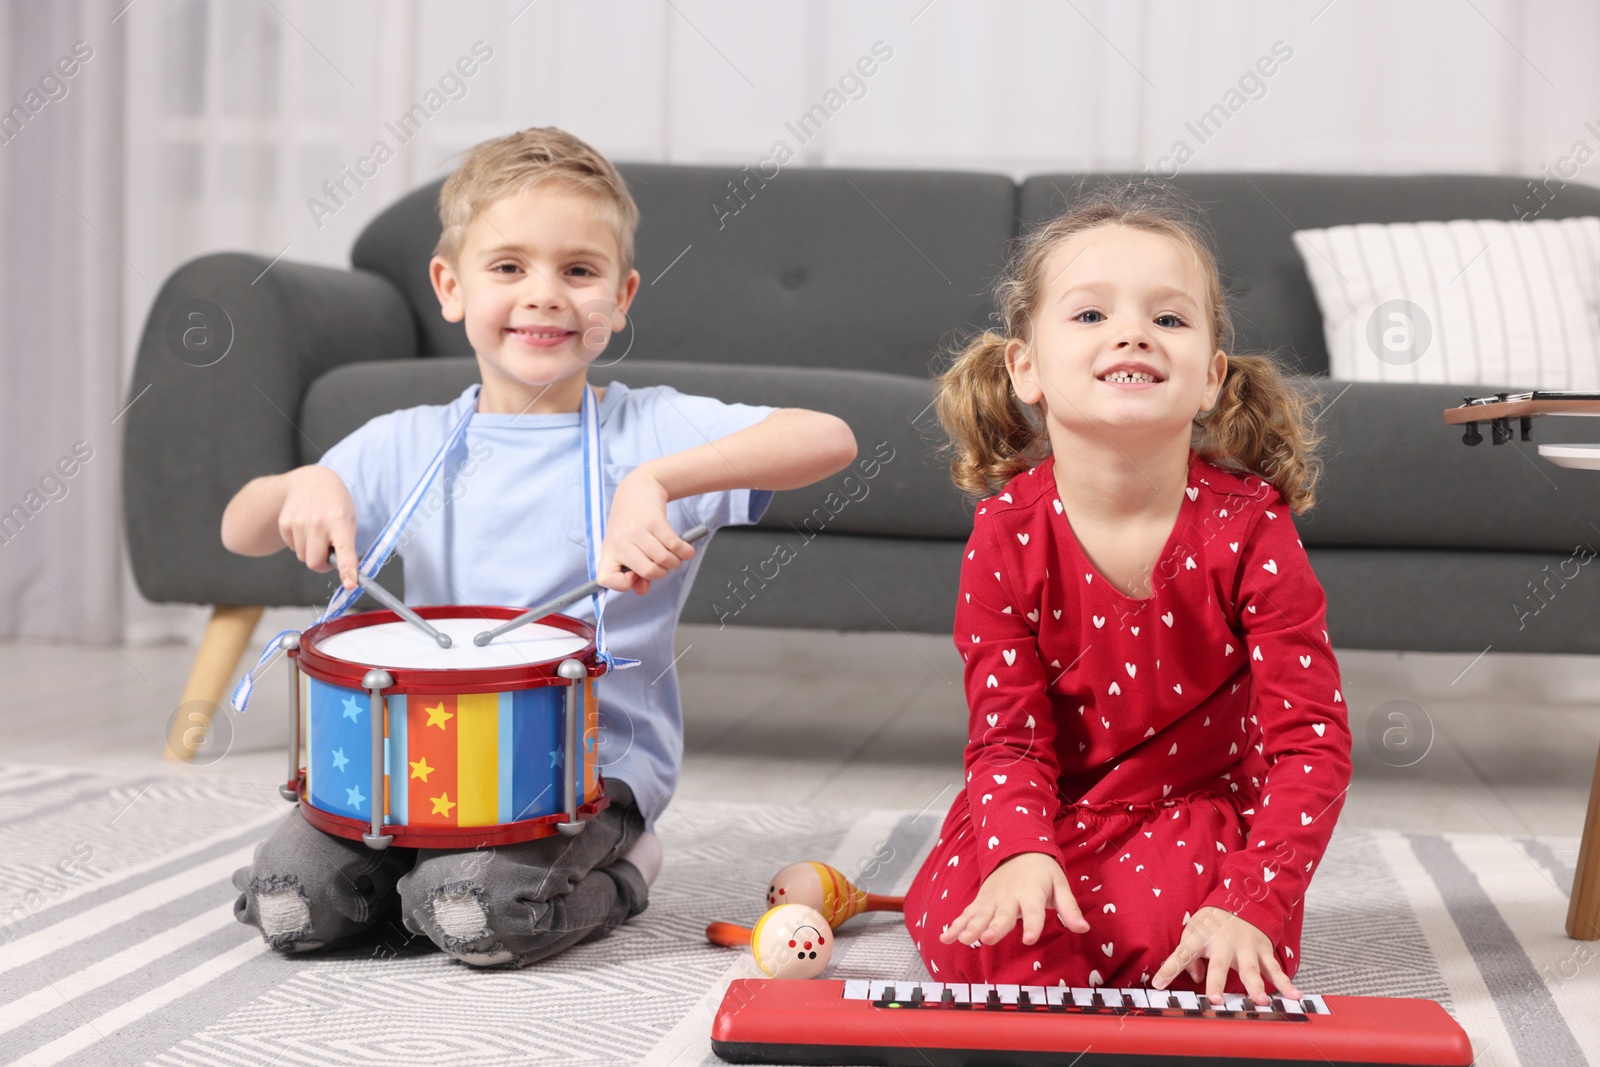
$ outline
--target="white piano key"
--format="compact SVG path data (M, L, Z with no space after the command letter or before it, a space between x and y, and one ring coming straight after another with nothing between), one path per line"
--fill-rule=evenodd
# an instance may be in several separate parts
M1166 1010L1175 1008L1174 993L1170 990L1160 990L1151 988L1145 991L1145 998L1149 1008Z
M866 980L845 980L843 999L850 1000L866 1000L871 999L870 990L871 983Z
M1020 986L1012 984L997 984L995 988L1003 1005L1016 1006Z
M1067 987L1059 986L1045 987L1045 999L1050 1008L1064 1007L1073 1004L1072 995L1073 991Z
M932 982L922 982L917 984L921 991L924 1000L935 1003L941 1000L944 987L944 983Z
M903 983L906 987L908 992L912 982L901 983L891 980L873 980L870 984L870 999L875 1001L881 998L886 990L890 988L896 988L896 996L903 995L898 987Z
M1027 994L1032 1004L1036 1006L1042 1006L1046 1004L1047 1000L1045 987L1034 985L1022 985L1021 990Z
M1172 991L1180 1009L1189 1011L1200 1010L1201 1006L1199 995L1192 991Z
M1301 998L1301 1003L1302 1007L1309 1005L1315 1005L1318 1013L1323 1014L1331 1014L1331 1013L1321 995L1309 995Z
M970 985L969 990L971 1004L975 1007L981 1006L987 1003L989 992L996 987L990 984L979 984L975 983Z
M1120 990L1130 1007L1147 1008L1148 1004L1145 990L1141 988L1124 988Z
M1288 998L1283 998L1284 1010L1286 1014L1295 1015L1301 1015L1305 1014L1301 1001Z
M1072 1001L1075 1006L1082 1008L1087 1008L1093 1006L1093 988L1077 987L1071 987L1071 993Z
M966 1005L971 1003L970 994L971 986L966 983L946 983L944 988L952 994L953 1003L957 1005Z
M1103 1002L1108 1006L1113 1008L1122 1007L1124 1002L1120 990L1116 988L1106 987L1101 987L1099 991Z
M1224 1010L1233 1011L1244 1011L1245 1003L1247 999L1244 994L1231 993L1225 993L1223 999L1223 1006Z

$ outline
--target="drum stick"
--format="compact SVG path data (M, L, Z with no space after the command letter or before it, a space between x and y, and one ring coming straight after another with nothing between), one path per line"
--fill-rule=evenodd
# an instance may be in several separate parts
M452 646L452 640L449 635L439 631L374 580L361 574L358 567L357 576L361 588L383 604L426 633L442 648L447 649ZM337 567L336 553L330 551L329 558L330 563Z
M486 645L495 638L513 629L562 609L605 588L597 579L584 584L539 604L520 615L493 629L475 635L474 644L481 647ZM693 543L710 533L708 527L702 524L692 528L681 535L683 540Z

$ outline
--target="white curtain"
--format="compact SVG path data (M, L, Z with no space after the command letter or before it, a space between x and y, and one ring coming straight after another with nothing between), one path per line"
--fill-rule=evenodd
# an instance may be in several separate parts
M17 536L0 544L0 634L136 641L196 632L202 609L146 605L130 585L121 550L114 419L126 403L134 349L157 286L181 262L224 248L340 265L361 228L397 196L451 169L453 153L515 128L555 123L619 160L725 164L732 173L786 145L796 166L935 167L1012 173L1108 169L1499 173L1600 182L1600 88L1592 56L1600 39L1600 9L1585 0L1474 0L1247 2L1172 0L488 0L141 0L1 1L0 105L9 110L80 39L94 48L60 101L49 101L0 152L0 512L24 500L80 439L94 450L59 500L46 500ZM358 166L382 139L394 153L335 202L322 188ZM388 126L420 103L427 120L402 144ZM464 56L474 74L452 73Z
M141 258L125 234L121 170L126 51L119 3L83 0L58 4L9 3L0 8L0 232L0 633L101 643L122 637L123 609L118 482L127 325L121 311L127 288L146 288L133 265Z

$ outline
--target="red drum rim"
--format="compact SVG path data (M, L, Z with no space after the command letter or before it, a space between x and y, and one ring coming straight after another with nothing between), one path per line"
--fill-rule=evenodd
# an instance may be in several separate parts
M533 621L567 631L585 639L586 646L575 653L540 662L510 666L463 669L386 668L395 683L382 691L387 695L506 692L543 686L572 684L555 672L565 659L578 659L592 678L606 673L594 644L594 630L584 622L555 612ZM317 646L319 639L359 627L404 621L398 613L385 609L347 615L306 629L298 649L289 651L302 671L323 683L361 690L363 677L373 666L345 660L321 652ZM412 608L422 619L459 618L466 612L485 620L485 630L522 614L526 609L498 606L435 605Z
M391 845L395 847L433 849L461 849L513 844L558 834L557 824L567 821L567 814L563 811L517 822L464 827L397 824L384 824L381 833L392 838ZM352 840L361 840L372 831L370 820L338 815L315 807L305 795L303 776L290 784L299 794L300 806L305 820L317 829ZM603 777L597 786L597 795L577 808L578 821L587 822L609 806L611 800L604 794Z

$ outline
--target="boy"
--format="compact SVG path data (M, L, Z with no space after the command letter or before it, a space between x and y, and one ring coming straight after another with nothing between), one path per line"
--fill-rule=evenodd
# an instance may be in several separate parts
M222 542L231 552L265 556L288 546L313 570L326 572L332 547L345 589L354 589L357 563L477 395L464 443L473 459L445 464L460 471L442 511L413 515L402 542L407 602L529 606L588 578L580 415L589 364L623 326L641 277L632 265L637 209L616 169L589 145L557 129L541 127L477 145L440 191L441 236L429 272L445 319L464 322L482 379L449 406L421 406L375 418L312 465L251 481L232 499L222 519ZM234 876L239 920L259 927L272 947L293 953L348 941L398 905L405 926L471 965L521 967L608 931L643 910L662 856L652 828L675 788L682 747L681 711L672 654L676 621L698 566L697 552L674 531L758 521L775 490L802 487L839 470L855 458L855 439L843 421L822 413L721 403L663 387L632 389L615 381L596 393L609 516L596 576L608 589L646 594L609 602L605 629L612 647L642 664L606 675L599 689L602 762L610 805L574 837L554 836L488 850L382 850L322 833L295 812Z

